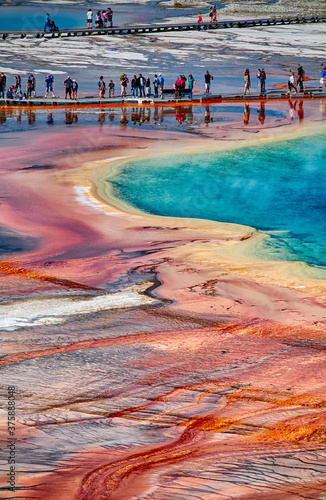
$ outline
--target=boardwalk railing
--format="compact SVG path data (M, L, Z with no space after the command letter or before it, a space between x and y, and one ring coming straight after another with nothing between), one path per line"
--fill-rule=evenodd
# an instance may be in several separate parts
M143 25L87 29L88 28L65 29L52 32L45 32L42 30L32 30L0 31L0 39L5 40L8 38L24 38L28 37L37 38L48 38L105 35L126 35L156 33L164 33L169 32L198 30L196 31L238 28L245 28L250 27L313 23L326 22L326 14L321 16L301 17L289 17L262 19L219 21L215 23L187 23L151 25Z

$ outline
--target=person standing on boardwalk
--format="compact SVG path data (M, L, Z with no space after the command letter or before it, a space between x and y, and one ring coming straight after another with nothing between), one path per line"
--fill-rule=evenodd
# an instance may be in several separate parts
M110 22L110 27L114 26L113 25L112 18L113 20L113 12L111 8L108 8L107 11L107 17L109 24Z
M27 80L27 98L30 97L32 97L32 92L34 92L34 97L36 97L35 86L35 79L33 75L34 74L30 74L30 75Z
M63 84L65 87L65 98L66 100L68 95L69 96L71 100L72 86L72 79L71 81L70 76L68 76L66 80L63 83Z
M205 94L208 95L210 90L211 80L215 79L214 78L209 72L207 69L205 76L204 74L205 86Z
M266 95L265 80L266 82L266 73L264 69L265 68L260 69L262 70L258 69L257 78L259 79L260 91L260 96Z
M145 83L146 91L146 97L149 98L151 94L151 84L149 76L146 80L146 85Z
M22 95L21 86L21 77L18 75L16 75L15 78L15 84L14 88L17 96L20 95L20 96Z
M101 28L103 27L103 23L101 13L101 11L99 10L96 15L95 20L95 28Z
M196 82L193 77L192 74L189 74L187 84L188 82L188 89L190 90L189 97L191 99L192 99L193 93L193 89Z
M305 73L301 64L298 65L297 78L297 86L298 84L300 88L300 92L303 92L304 90L303 84Z
M99 92L99 96L100 98L104 98L106 89L106 85L103 76L100 76L100 78L98 84Z
M92 28L93 14L92 9L89 9L87 12L86 16L87 20L87 28L93 29Z
M115 85L113 81L111 79L108 86L109 88L109 97L114 97L114 93Z
M139 78L140 92L140 97L145 97L145 85L146 81L144 77L143 78L142 74L139 74Z
M288 93L290 93L293 88L297 94L297 89L295 85L295 77L294 72L292 72L289 78L288 83Z
M28 79L27 84L30 88L30 97L32 97L32 92L34 93L33 97L36 97L36 82L35 78L33 74L30 74L29 78Z
M78 84L74 78L72 81L71 89L72 87L72 99L77 99L78 85Z
M158 81L158 77L156 73L154 76L154 79L152 83L153 83L154 89L154 98L158 98L158 85L159 87Z
M320 86L319 89L321 92L323 85L326 85L326 66L324 66L322 70L320 82Z
M129 82L129 81L126 74L123 74L123 76L121 76L121 97L125 97L127 94L127 85Z
M200 12L198 15L198 19L197 22L199 26L203 21L203 19Z
M53 89L53 82L54 78L52 74L48 75L47 75L45 79L46 87L46 92L44 97L47 97L50 91L52 92L52 97L56 97L55 96Z
M248 91L249 96L250 94L250 87L251 83L250 76L250 72L248 68L247 68L244 73L244 79L245 85L244 89L244 93L245 95Z
M5 97L6 83L6 77L4 73L2 72L0 75L0 99L1 97L3 98Z
M103 23L103 27L105 28L107 27L107 23L108 19L107 12L104 10L102 10Z
M158 86L160 91L161 97L162 100L164 98L163 94L164 86L164 79L162 75L160 73L158 76Z
M50 23L50 18L49 13L47 13L45 19L44 32L49 31L50 31L51 24Z
M137 78L135 74L131 81L131 88L132 96L134 97L138 97L138 91L137 82Z

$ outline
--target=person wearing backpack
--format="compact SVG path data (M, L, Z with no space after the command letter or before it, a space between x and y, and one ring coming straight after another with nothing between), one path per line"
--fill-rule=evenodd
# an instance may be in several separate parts
M100 75L100 79L98 83L99 92L99 96L100 98L104 98L106 89L106 85L104 80L102 75L101 77Z
M52 92L52 97L56 97L55 96L53 89L53 82L54 78L52 74L48 75L47 75L45 79L46 87L46 92L44 97L47 97L50 91Z
M33 75L34 74L30 74L27 81L27 97L32 97L32 92L34 93L34 97L36 97L36 92L35 87L36 83L35 78Z

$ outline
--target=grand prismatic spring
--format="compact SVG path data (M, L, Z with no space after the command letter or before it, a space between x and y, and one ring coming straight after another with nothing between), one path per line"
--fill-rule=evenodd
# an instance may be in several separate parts
M326 99L292 96L287 99L195 104L191 102L93 107L0 107L1 174L0 195L1 463L0 498L44 500L281 500L326 498L325 330L326 318L325 215ZM9 80L19 71L24 79L33 68L40 90L47 72L54 73L56 93L62 94L62 80L69 74L78 75L81 97L96 92L98 74L117 80L122 65L131 74L164 72L168 87L179 71L196 74L196 93L203 93L203 75L208 68L215 76L215 90L221 93L243 86L243 67L266 66L269 85L277 89L298 62L303 63L312 85L317 85L325 48L324 25L252 29L240 32L151 35L86 40L4 41L0 62ZM296 1L219 4L219 16L271 14L296 8ZM176 12L174 5L148 3L129 11L127 22L139 22L141 15L169 20L209 7L189 6ZM212 56L212 43L219 44L219 60ZM22 11L30 20L33 4ZM115 6L122 19L124 6ZM66 13L68 19L75 7L70 5ZM62 8L52 6L59 17ZM105 49L113 56L105 61Z

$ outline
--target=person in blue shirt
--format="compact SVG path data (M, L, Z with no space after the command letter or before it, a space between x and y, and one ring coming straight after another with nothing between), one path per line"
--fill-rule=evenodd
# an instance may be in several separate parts
M324 66L321 74L320 85L319 90L321 91L324 84L326 87L326 66Z
M46 92L44 97L47 97L50 91L52 92L52 96L55 97L55 95L53 89L53 82L54 78L53 75L49 74L51 75L47 75L45 79L46 87Z
M51 28L50 21L50 17L48 13L47 12L45 19L45 21L44 32L49 31L50 31L50 26Z
M163 76L160 74L159 73L158 80L158 86L160 90L161 98L163 99L164 80Z

